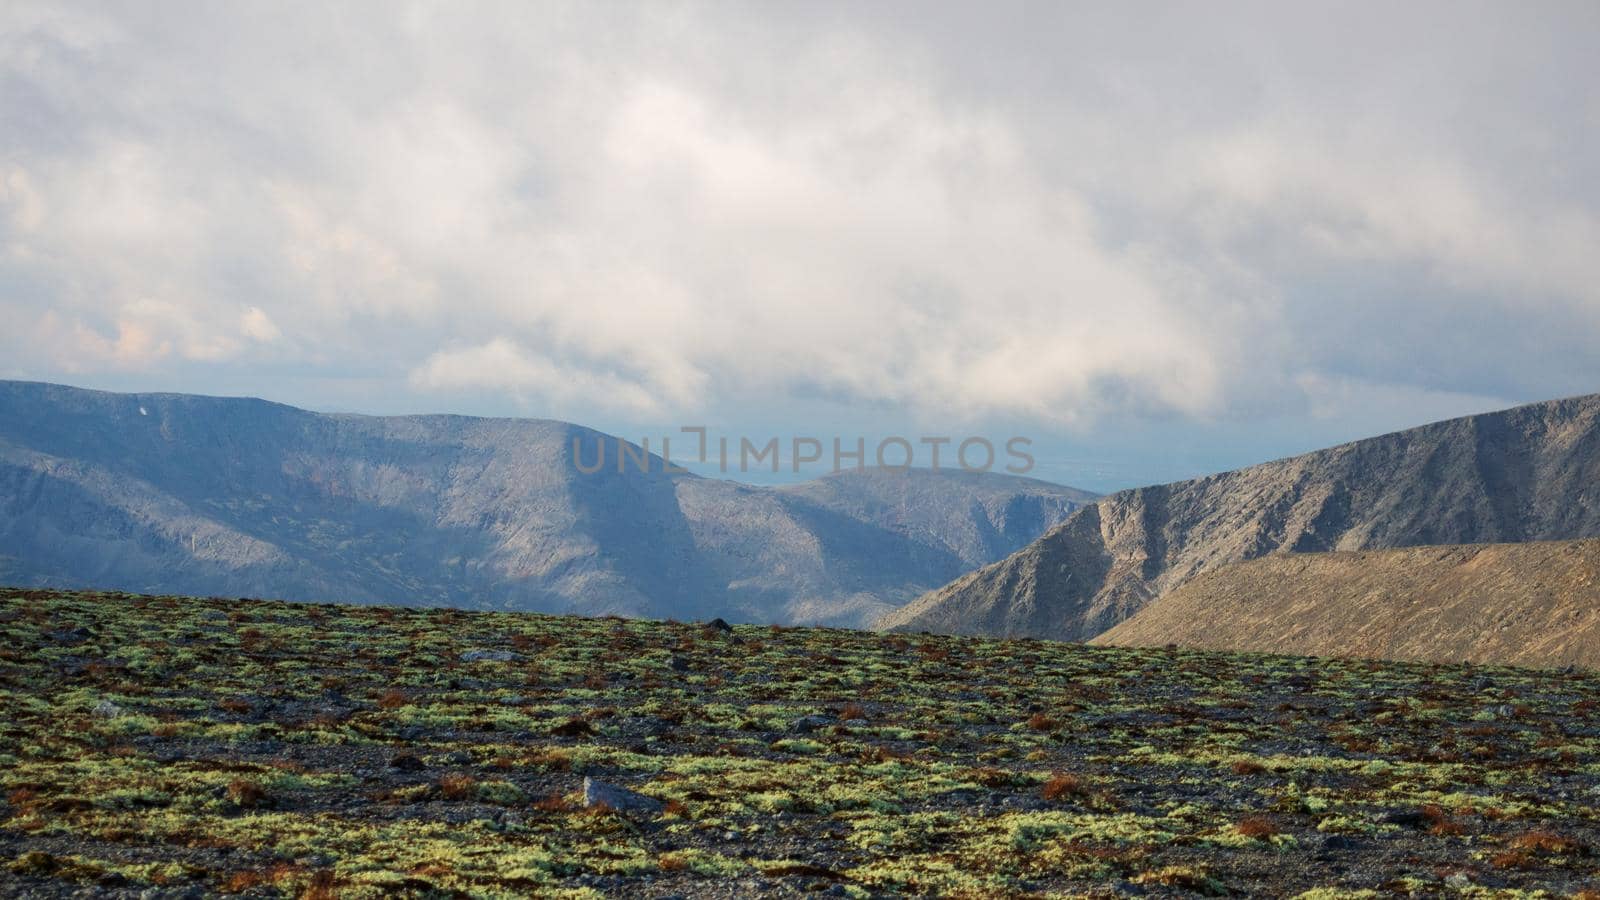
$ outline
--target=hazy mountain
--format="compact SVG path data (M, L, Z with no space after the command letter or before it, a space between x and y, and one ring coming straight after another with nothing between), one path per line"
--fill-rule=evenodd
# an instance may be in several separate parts
M1208 571L1146 606L1133 617L1093 640L1097 645L1156 646L1173 643L1192 648L1371 657L1442 662L1464 661L1537 666L1600 666L1600 540L1439 546L1373 551L1273 555Z
M563 422L440 416L377 417L321 414L258 400L159 394L122 395L34 383L0 382L0 583L39 586L94 586L133 590L701 618L716 615L747 621L861 624L934 586L1024 546L1093 495L1035 480L952 471L852 472L793 487L765 488L666 472L656 457L649 472L616 473L616 438ZM607 467L585 475L572 462L574 438L591 465L601 441L607 446Z
M880 628L1088 639L1125 620L1155 598L1210 569L1281 550L1297 552L1391 548L1435 544L1526 541L1600 536L1600 394L1447 421L1200 479L1119 492L1081 510L1024 550L961 578L883 617Z

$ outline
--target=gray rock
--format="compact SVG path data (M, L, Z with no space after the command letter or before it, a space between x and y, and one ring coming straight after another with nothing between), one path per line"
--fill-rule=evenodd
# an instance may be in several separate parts
M810 733L822 729L834 723L833 718L825 715L819 715L813 714L800 717L793 720L789 723L789 731L796 733Z
M626 815L657 815L663 810L663 804L653 798L588 777L583 782L583 806L590 808L603 806Z
M92 715L98 718L113 719L126 715L126 711L121 707L109 699L103 699L92 708Z
M138 894L139 900L200 900L206 896L205 890L197 885L187 887L152 887L144 890Z
M461 653L459 658L463 662L478 662L482 661L505 662L512 662L521 659L520 655L512 651L498 650L474 650Z
M1362 846L1360 842L1350 837L1336 834L1330 836L1323 841L1322 848L1327 851L1338 852L1346 852L1358 849Z
M424 771L427 767L426 763L414 754L406 753L401 753L394 756L389 763L390 767L399 771L414 772Z

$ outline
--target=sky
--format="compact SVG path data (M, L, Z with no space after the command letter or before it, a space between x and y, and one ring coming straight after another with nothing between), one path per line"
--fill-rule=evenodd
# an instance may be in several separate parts
M865 436L1029 438L1037 476L1099 491L1189 477L1452 416L1600 389L1600 4L1582 3L505 3L7 3L0 16L0 376L103 388L259 396L314 409L379 413L442 412L565 418L635 439L697 425L737 438Z

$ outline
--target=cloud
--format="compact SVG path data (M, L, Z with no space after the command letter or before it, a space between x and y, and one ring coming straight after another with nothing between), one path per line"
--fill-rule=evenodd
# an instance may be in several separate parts
M258 307L250 306L242 314L240 320L240 332L255 341L263 343L269 343L281 337L281 331L265 312Z
M576 4L486 6L468 18L439 5L345 7L232 5L169 11L20 3L0 14L0 115L24 126L0 134L0 312L12 326L0 340L10 366L36 372L249 372L269 365L333 379L355 376L422 398L483 398L538 415L714 416L755 408L772 415L810 400L947 418L1009 417L1060 428L1130 418L1324 415L1369 396L1422 410L1478 397L1531 399L1600 385L1599 169L1583 140L1600 118L1586 33L1593 10L1423 7L1385 19L1351 7L1168 9L1135 21L1112 11L923 4L730 10L690 3L624 10Z
M607 410L649 414L660 412L664 404L634 381L601 372L587 371L572 365L563 365L535 355L506 338L496 338L481 345L435 353L411 373L410 380L414 386L431 390L488 387L559 404L581 403Z

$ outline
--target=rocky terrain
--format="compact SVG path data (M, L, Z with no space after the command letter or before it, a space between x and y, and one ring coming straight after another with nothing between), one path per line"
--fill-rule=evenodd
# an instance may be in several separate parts
M1272 553L1382 549L1426 545L1600 537L1600 394L1446 421L1213 476L1112 494L1076 513L1033 544L999 562L967 575L883 617L879 626L893 630L1089 639L1129 618L1153 600L1209 570Z
M1023 547L1093 495L1035 480L957 471L852 471L791 488L761 488L665 471L658 456L644 474L633 461L618 474L616 439L566 422L444 416L375 417L319 414L258 400L146 394L111 394L36 383L0 382L0 583L362 602L399 602L483 608L859 625L956 576ZM580 472L572 457L575 439L587 467L605 444L607 466L591 475Z
M1098 645L1160 646L1172 642L1188 647L1318 655L1344 655L1441 662L1497 663L1530 666L1600 668L1600 540L1435 546L1391 550L1301 554L1281 553L1208 571L1143 608L1131 618L1094 639Z
M735 625L0 589L0 895L19 897L688 897L933 895L976 898L1056 896L1600 897L1600 677L1593 673L1411 664Z

